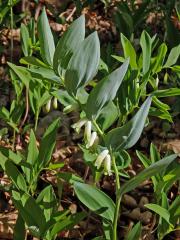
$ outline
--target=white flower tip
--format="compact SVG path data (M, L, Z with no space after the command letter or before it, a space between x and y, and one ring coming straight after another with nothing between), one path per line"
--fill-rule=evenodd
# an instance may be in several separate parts
M104 160L104 171L105 175L109 175L109 177L112 173L111 172L111 157L108 153Z
M91 137L91 133L92 125L91 121L87 121L85 127L85 139L89 142Z
M103 161L106 157L108 155L109 151L106 149L107 150L103 150L98 156L96 160L95 165L97 168L98 170L101 166Z
M97 132L93 132L91 135L91 136L87 144L86 143L86 148L88 148L92 147L96 140L97 136Z

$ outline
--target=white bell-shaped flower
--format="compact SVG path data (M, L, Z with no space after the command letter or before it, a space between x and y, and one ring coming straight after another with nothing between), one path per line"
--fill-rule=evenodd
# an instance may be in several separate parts
M112 175L111 170L111 156L108 154L107 154L104 160L104 174L106 175L110 175L108 176Z
M98 170L100 168L103 162L103 161L108 154L109 152L109 150L105 149L107 150L103 150L98 156L95 162L95 166L97 167Z
M90 139L86 145L86 148L88 148L92 147L96 140L97 136L97 132L92 132Z
M87 121L85 125L85 129L84 136L86 141L89 142L90 142L91 136L92 125L91 121Z

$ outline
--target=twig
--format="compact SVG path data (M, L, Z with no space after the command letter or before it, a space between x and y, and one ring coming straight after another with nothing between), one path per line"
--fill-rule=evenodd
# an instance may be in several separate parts
M83 177L84 181L86 181L89 171L89 170L90 169L88 165L85 170L84 176Z
M72 10L72 11L68 17L67 16L66 21L69 21L76 11L76 5Z
M20 130L21 130L26 121L28 115L29 109L29 95L28 97L29 93L29 87L26 87L26 95L25 99L26 103L26 109L24 117L20 125Z

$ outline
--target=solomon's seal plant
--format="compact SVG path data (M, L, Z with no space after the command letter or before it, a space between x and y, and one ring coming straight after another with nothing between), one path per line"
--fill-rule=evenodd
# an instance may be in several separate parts
M153 56L156 45L156 36L151 38L148 33L144 31L141 36L140 43L143 52L138 56L129 40L121 33L121 40L124 57L114 56L121 64L117 69L106 69L102 79L98 79L97 73L102 61L100 57L100 45L97 32L92 33L85 38L85 19L83 15L75 21L62 36L56 46L44 8L37 24L39 41L32 41L39 53L39 58L29 52L29 41L23 37L23 43L25 56L21 60L22 64L28 65L27 68L9 63L12 73L20 80L22 87L26 88L31 109L35 117L35 130L37 129L38 119L41 109L45 105L49 111L53 100L53 107L57 108L57 100L63 105L65 114L75 110L80 112L79 121L71 126L79 133L83 128L84 136L81 146L85 161L92 171L94 183L93 185L86 184L84 180L70 174L58 174L58 179L63 179L71 183L79 200L102 218L103 239L110 240L117 240L119 235L117 231L120 212L120 205L122 196L136 187L146 179L155 176L169 167L176 158L176 155L171 155L147 165L147 168L121 186L120 181L121 175L128 177L125 169L129 164L131 159L127 151L136 144L140 137L149 115L151 115L172 121L168 105L161 102L158 98L179 95L180 91L178 88L159 90L156 78L162 69L168 68L177 72L178 67L174 65L179 56L173 49L165 62L167 47L163 42L158 48L158 53ZM17 223L18 230L19 223L23 230L26 226L35 237L49 240L54 239L58 231L68 228L86 216L82 212L72 217L68 212L54 213L54 208L46 209L47 203L55 200L52 188L45 189L34 199L38 177L42 169L47 167L55 144L55 137L58 124L58 119L46 131L39 149L36 147L34 132L31 132L27 163L21 166L23 174L21 174L15 165L23 162L13 154L14 163L10 162L9 152L2 153L1 166L11 178L14 185L12 193L14 203L19 212L19 217ZM97 187L102 174L115 176L116 192L116 198L115 202ZM12 126L13 121L4 109L0 114L8 119ZM27 214L26 207L32 206L36 214L32 216L29 209ZM139 231L141 226L138 224L133 227L133 232ZM18 95L18 100L21 96L22 88ZM147 206L154 211L155 206ZM160 228L160 235L164 234ZM22 30L26 31L24 25Z

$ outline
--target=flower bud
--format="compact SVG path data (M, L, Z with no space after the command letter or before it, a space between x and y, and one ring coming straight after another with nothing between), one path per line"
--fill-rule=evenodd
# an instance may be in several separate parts
M56 97L54 97L53 100L53 108L56 109L57 109L58 105L58 102Z
M82 119L80 120L76 123L71 126L71 127L75 129L77 133L78 132L79 133L81 128L86 124L87 120L88 119Z
M95 141L97 137L97 132L93 132L91 135L90 139L86 146L86 148L88 148L92 147L95 142Z
M66 115L67 114L73 111L78 109L78 105L73 104L72 106L71 104L67 106L63 109L63 111Z
M50 110L51 108L51 100L50 98L46 104L45 109L47 114Z
M112 173L111 172L111 158L109 154L108 153L104 160L104 173L105 175L109 175L109 177Z
M72 110L72 105L70 105L66 106L63 110L63 113L67 113L66 114L71 112Z
M158 88L159 83L159 79L157 75L155 82L156 89L157 88Z
M103 161L108 154L110 152L106 149L107 150L103 150L98 156L96 160L95 165L97 168L98 170L101 166Z
M91 135L91 131L92 125L91 121L87 121L85 127L85 131L84 136L88 143L89 142L90 142Z

